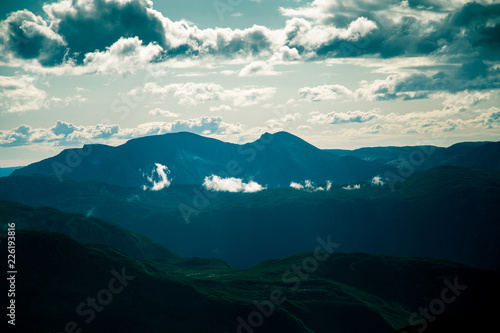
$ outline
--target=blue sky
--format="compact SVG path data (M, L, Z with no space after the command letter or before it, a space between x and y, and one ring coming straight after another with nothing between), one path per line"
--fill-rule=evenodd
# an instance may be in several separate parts
M79 147L87 143L119 144L134 137L180 131L189 131L232 142L247 142L255 139L265 132L288 131L322 148L354 148L369 146L434 144L444 146L463 141L498 141L500 137L500 5L497 1L435 0L373 1L314 0L310 1L280 0L198 0L176 1L120 0L89 0L49 2L25 0L0 4L0 167L23 165L51 156L68 147Z

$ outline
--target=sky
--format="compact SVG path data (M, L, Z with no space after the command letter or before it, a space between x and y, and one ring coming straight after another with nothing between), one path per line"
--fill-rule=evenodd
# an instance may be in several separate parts
M500 141L500 0L432 0L195 0L173 1L125 0L66 0L51 2L40 0L19 0L0 3L0 167L22 166L55 155L63 149L93 143L117 145L134 138L180 131L188 131L226 141L238 143L253 141L266 132L288 131L321 148L352 149L369 146L398 146L428 144L446 146L465 141Z

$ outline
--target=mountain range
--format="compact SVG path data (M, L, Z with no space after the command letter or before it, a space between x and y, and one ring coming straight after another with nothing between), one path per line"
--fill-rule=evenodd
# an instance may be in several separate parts
M86 145L79 149L66 149L56 156L13 171L9 177L0 177L0 249L7 254L6 231L9 223L16 223L16 260L21 272L16 278L17 326L18 332L138 332L232 332L243 333L276 332L318 333L329 332L391 332L395 333L483 331L491 329L500 308L495 301L500 295L500 223L500 195L499 142L462 143L446 148L430 146L362 148L355 150L321 150L289 133L265 134L254 142L236 145L188 133L178 133L134 139L120 146ZM207 186L207 179L215 175L232 185L255 182L263 185L254 192ZM4 278L3 290L10 288Z
M495 170L500 171L500 142L461 142L446 148L429 145L417 146L395 147L369 147L353 150L331 149L325 150L337 156L349 156L385 165L406 168L410 167L415 172L429 169L440 166L449 166L472 167Z
M186 132L180 132L134 139L116 147L104 145L87 145L78 149L66 149L56 156L19 168L13 168L5 171L14 176L33 174L55 175L62 181L65 177L80 181L96 181L126 187L141 187L148 183L148 178L155 170L157 163L168 168L168 178L175 184L203 184L206 177L217 175L224 178L233 177L248 181L252 180L266 187L275 188L289 186L291 182L300 182L309 180L317 184L324 184L328 181L338 184L344 184L370 180L377 175L390 179L401 179L413 173L439 166L456 166L484 168L500 171L500 142L466 142L453 145L447 148L433 146L379 147L350 150L333 149L321 150L288 132L265 133L256 141L241 145L228 143Z
M154 170L157 163L166 166L170 172L169 176L174 184L202 184L206 178L215 175L239 178L247 181L252 180L266 187L288 187L292 181L297 183L308 179L319 184L324 184L329 180L335 183L346 183L368 180L392 168L376 163L349 156L338 156L321 150L297 137L285 132L280 132L273 134L266 133L254 142L241 145L228 143L185 132L139 138L131 140L122 145L115 147L103 145L87 145L79 149L68 149L55 156L14 171L11 176L34 174L55 175L62 179L66 177L80 181L97 181L125 187L142 187L147 181L147 176Z

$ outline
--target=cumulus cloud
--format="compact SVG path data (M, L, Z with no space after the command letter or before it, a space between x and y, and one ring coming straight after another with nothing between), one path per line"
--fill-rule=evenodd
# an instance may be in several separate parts
M354 123L361 123L368 122L378 117L378 113L375 111L369 111L365 112L359 111L348 111L350 112L342 113L333 112L325 114L318 112L314 112L310 113L310 117L307 121L313 124L331 124Z
M262 191L266 188L254 181L249 181L248 183L244 183L242 179L232 177L228 178L222 178L216 175L211 175L210 177L205 177L203 185L207 190L219 192L237 192L252 193Z
M84 143L122 142L134 138L151 135L158 135L173 132L187 131L198 134L209 135L224 135L237 134L243 132L243 126L238 123L231 123L225 122L219 117L202 117L185 120L177 120L173 122L151 122L141 124L134 128L121 128L117 125L104 124L100 124L88 126L79 126L58 120L54 126L47 128L32 128L31 126L23 125L17 127L9 130L0 130L0 146L7 147L34 145L43 143L58 146L78 146Z
M40 143L50 143L63 146L78 144L82 142L98 142L101 140L108 139L119 133L119 125L108 125L100 124L93 126L76 126L70 123L57 121L55 125L49 128L35 128L25 125L21 125L10 130L0 131L0 146L8 147L19 146L23 146Z
M143 174L146 178L149 184L147 186L146 184L142 187L144 191L148 190L155 191L159 191L165 188L168 188L171 184L171 180L168 179L168 174L170 174L170 171L167 166L155 162L155 169L153 170L151 175L147 175Z
M100 51L86 53L83 62L89 72L104 73L116 73L120 74L133 73L137 70L143 68L148 64L159 60L163 50L160 46L152 43L143 46L143 41L137 37L125 38L122 37L110 46L105 48L105 51Z
M149 0L87 0L83 1L61 0L43 5L43 15L38 16L26 10L11 13L0 24L0 61L3 65L29 68L57 73L85 74L91 72L114 72L123 74L154 64L166 62L170 64L207 64L204 58L239 62L248 64L238 72L240 76L263 75L276 75L273 65L287 62L368 56L373 58L418 57L422 56L450 60L449 63L472 63L478 59L497 62L500 58L500 44L497 37L500 26L500 5L489 0L467 1L458 0L384 1L362 0L357 1L317 0L291 8L280 8L281 15L289 18L281 29L273 29L256 25L245 29L215 28L202 29L185 20L173 21L153 8L153 2ZM474 81L479 69L469 70L465 65L462 72L464 81ZM411 80L428 80L416 77ZM411 94L402 94L413 98Z
M362 55L376 55L386 58L401 56L432 55L442 55L465 58L478 57L485 59L498 59L498 43L493 37L499 26L500 5L486 0L473 2L465 1L382 1L362 0L349 2L338 0L315 0L299 8L280 8L282 14L291 18L287 23L287 45L300 45L320 57L356 57ZM304 42L306 36L311 37L312 45ZM322 28L323 33L315 34L310 32L318 29ZM347 27L342 30L337 27Z
M27 10L11 13L0 25L0 35L2 59L7 63L18 60L30 63L36 62L41 66L48 69L58 66L66 66L70 69L89 66L91 70L111 70L120 72L120 66L113 66L113 63L127 65L127 61L132 61L139 68L151 63L162 62L175 58L207 56L218 56L226 58L244 58L250 56L262 56L269 57L280 49L275 43L277 33L258 25L245 29L212 28L200 29L184 20L174 22L153 8L153 2L149 0L91 0L83 1L61 0L61 1L43 5L44 16L37 16ZM88 72L76 70L72 72L81 74ZM132 66L125 66L125 70L131 70Z

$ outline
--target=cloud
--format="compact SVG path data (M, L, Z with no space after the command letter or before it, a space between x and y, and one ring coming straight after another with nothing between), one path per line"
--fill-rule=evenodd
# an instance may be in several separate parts
M271 129L276 130L283 129L290 123L295 122L301 118L301 114L297 112L298 113L290 114L286 114L282 116L279 118L274 118L266 121L266 125Z
M372 55L384 58L416 56L444 56L452 58L498 60L500 44L496 36L500 27L500 5L487 0L474 2L449 0L441 1L424 0L416 1L383 1L361 0L357 1L325 0L315 0L301 7L295 8L280 8L281 14L290 18L285 29L287 36L286 45L294 46L311 57L319 58L346 57L358 57L364 55Z
M188 131L188 132L205 135L222 135L237 134L243 132L243 126L238 123L232 123L224 122L221 117L201 117L185 120L177 120L173 122L151 122L138 125L136 128L122 129L119 134L119 139L127 139L151 135L156 135L174 132Z
M142 41L138 37L124 38L122 37L110 46L105 48L105 51L100 51L86 53L83 62L88 72L105 73L116 73L120 74L133 73L137 70L143 68L148 64L159 60L163 50L160 46L152 43L144 46Z
M174 132L186 131L198 134L207 135L225 135L238 134L243 132L243 126L238 123L231 123L225 122L219 117L202 117L185 120L177 120L173 122L152 122L140 124L134 128L121 128L117 125L105 124L100 124L88 126L79 126L58 120L54 126L47 128L33 128L25 124L9 130L0 130L0 147L10 147L34 145L40 144L70 147L79 146L83 143L119 143L134 138L152 135L157 135Z
M0 25L1 55L5 63L12 63L17 60L16 65L27 63L49 69L59 66L65 66L74 73L82 74L97 69L101 72L110 69L120 72L120 66L113 66L113 62L117 61L126 65L125 59L132 60L137 67L141 68L151 63L164 62L176 58L208 56L216 56L230 59L252 56L270 56L279 49L275 43L276 33L264 27L256 25L246 29L215 28L201 29L184 20L174 22L153 8L153 2L149 0L89 0L83 1L61 0L61 1L43 5L44 16L37 16L27 10L11 13ZM134 39L140 42L142 46L129 44L136 43ZM88 66L88 70L77 70ZM127 71L133 67L126 66Z
M161 109L157 107L149 111L148 114L155 116L171 117L174 118L179 117L179 115L178 113L174 113L170 111Z
M360 184L355 184L357 185L349 185L345 187L342 187L342 189L351 191L352 190L358 190L362 187L361 186Z
M298 93L301 98L313 102L317 102L325 100L337 100L345 97L349 97L353 96L352 91L341 85L321 85L323 86L311 87L306 87L299 89Z
M482 114L473 119L466 122L473 125L478 128L489 129L496 129L500 128L500 108L496 107L492 107L487 110L479 110L475 111Z
M318 112L314 112L310 113L310 117L307 121L313 124L332 124L355 123L361 123L368 122L378 117L378 112L374 111L369 111L365 112L359 111L348 111L350 112L342 113L333 112L325 114Z
M0 108L7 113L23 113L29 111L33 111L48 108L52 106L76 104L86 102L86 98L78 94L62 98L58 97L49 97L46 91L40 89L35 86L36 78L28 75L23 75L21 76L0 76Z
M281 15L289 18L280 30L255 25L246 29L212 28L202 29L185 20L173 21L153 8L153 2L149 0L88 0L82 1L63 0L43 6L44 15L38 16L26 10L11 13L0 24L0 63L10 66L18 66L57 73L85 74L91 72L109 72L125 73L157 63L207 64L204 58L238 62L248 64L240 72L240 76L257 75L276 75L272 65L286 62L367 56L374 58L417 57L421 56L452 60L448 63L471 63L478 58L485 62L500 60L500 43L497 38L500 27L500 4L485 0L476 1L448 0L441 1L427 0L382 1L366 0L353 1L329 0L317 0L292 8L280 8Z
M143 190L159 191L165 188L168 188L171 184L171 180L168 179L168 174L170 174L168 167L158 163L155 163L156 168L155 168L150 176L143 174L147 179L151 186L143 185Z
M216 106L212 106L210 107L210 111L231 111L232 109L232 107L227 105L221 104L223 105Z
M59 146L79 145L83 142L97 142L111 138L119 133L119 125L108 125L100 124L93 126L76 126L70 123L57 121L55 125L49 128L33 128L26 125L22 125L10 130L0 131L0 146L6 147L23 146L44 143L51 143Z
M381 186L385 184L385 182L383 181L381 176L375 176L371 181L371 185L374 186Z
M203 103L218 101L231 101L234 107L245 107L258 104L268 100L274 96L277 90L273 87L260 87L248 86L240 88L226 89L219 84L211 83L199 83L191 82L170 84L162 86L153 81L145 84L143 91L156 95L164 96L171 95L179 99L179 104L184 105L196 105ZM137 94L135 90L128 93L131 94Z
M37 16L26 10L10 13L6 20L0 22L0 50L1 58L7 62L13 59L18 58L28 60L36 60L43 66L51 66L60 65L65 59L67 48L67 44L62 36L52 30L50 26L41 16Z
M291 181L290 186L291 188L297 190L303 190L308 192L325 191L325 187L316 186L311 180L305 180L303 184ZM332 185L331 181L328 180L326 183L326 191L330 190Z
M271 76L277 75L281 74L275 71L274 72L273 65L270 64L264 61L254 61L246 66L242 69L240 71L238 75L238 76L242 77L253 76Z
M500 70L491 65L487 65L481 60L476 60L469 63L464 63L453 70L447 72L441 71L431 76L422 73L414 74L401 74L389 75L386 79L376 80L371 83L364 81L359 89L355 92L357 97L362 99L383 101L398 99L409 100L429 98L435 93L441 92L456 93L464 91L479 91L496 89L500 89Z
M47 105L47 93L44 91L35 87L34 84L35 78L25 75L18 77L14 77L0 76L0 108L4 110L8 113L20 113L28 111L41 109Z
M247 182L249 183L244 183L242 179L234 178L235 177L227 178L222 178L216 175L211 175L213 176L205 177L203 185L207 190L219 192L237 192L252 193L261 191L267 189L254 181Z

